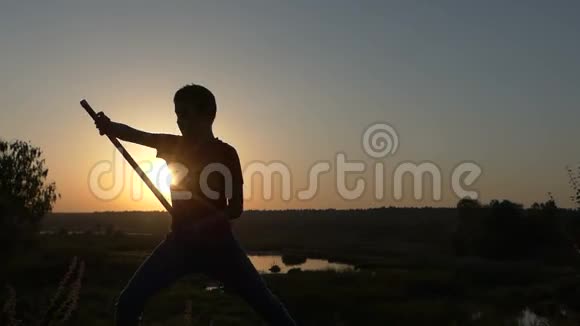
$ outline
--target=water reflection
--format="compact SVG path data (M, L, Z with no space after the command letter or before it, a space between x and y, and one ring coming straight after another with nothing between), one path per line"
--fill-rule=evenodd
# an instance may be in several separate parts
M546 326L550 325L548 319L540 316L528 308L525 308L522 312L517 321L518 322L518 326Z
M521 310L520 314L515 317L515 321L518 326L549 326L550 322L548 318L539 315L528 307ZM477 321L481 320L484 315L482 311L477 311L471 315L471 321ZM560 314L565 317L566 315L566 310L560 306Z
M329 270L339 272L355 271L355 267L352 265L342 263L330 262L324 259L303 258L301 259L295 257L276 255L249 255L250 260L257 270L262 273L287 273L292 270L297 271L299 270L304 271L320 271Z
M343 263L333 262L323 259L307 258L306 256L286 255L278 255L270 254L264 255L260 254L248 255L251 262L260 273L270 274L271 273L281 273L283 274L302 271L324 271L347 272L356 270L354 265ZM134 258L142 260L151 253L147 251L136 250L138 251L119 251L115 252L115 256L121 256L127 258Z

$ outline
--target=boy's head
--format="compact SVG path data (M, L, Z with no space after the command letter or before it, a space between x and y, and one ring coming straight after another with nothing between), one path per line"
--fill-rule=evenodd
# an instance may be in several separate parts
M204 129L211 128L216 115L216 103L214 95L208 89L203 86L194 84L190 84L183 87L175 93L174 98L175 112L177 116L177 123L183 135L186 136L194 135Z

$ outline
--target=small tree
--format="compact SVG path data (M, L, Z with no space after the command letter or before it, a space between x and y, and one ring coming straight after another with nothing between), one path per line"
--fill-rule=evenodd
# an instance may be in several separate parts
M578 166L575 171L571 167L567 167L567 171L569 176L569 183L572 189L573 194L572 194L570 198L574 203L576 207L580 209L580 166Z
M572 189L572 194L570 198L575 205L578 213L580 209L580 166L576 166L574 170L573 168L567 167L569 178L569 183ZM580 218L576 215L569 223L568 227L568 231L571 237L575 243L576 248L580 248Z
M54 203L59 195L56 191L55 183L46 181L48 170L45 165L41 150L24 141L16 141L8 142L0 139L0 240L8 243L12 240L16 239L24 233L36 230L43 216L52 209Z

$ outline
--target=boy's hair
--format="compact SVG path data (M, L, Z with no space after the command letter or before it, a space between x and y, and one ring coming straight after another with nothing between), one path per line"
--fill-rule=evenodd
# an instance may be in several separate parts
M212 122L214 121L216 115L217 107L215 98L211 91L205 87L200 85L194 84L190 84L184 86L177 91L174 96L174 103L180 102L185 103L193 110L199 110L205 114L207 114Z

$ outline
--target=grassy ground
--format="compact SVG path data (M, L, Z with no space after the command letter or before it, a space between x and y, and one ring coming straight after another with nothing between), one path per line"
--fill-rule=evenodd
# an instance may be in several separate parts
M540 315L549 317L552 325L580 325L580 276L575 268L563 266L557 267L544 266L536 262L502 263L477 260L457 260L451 257L433 257L416 255L411 259L397 255L367 256L361 254L353 258L362 268L358 272L338 273L328 271L295 273L286 275L264 275L273 292L280 296L301 325L517 325L515 318L527 305ZM112 237L83 235L73 236L42 236L33 247L11 258L2 268L0 277L3 284L9 284L16 290L17 316L27 324L38 318L47 307L72 258L77 256L86 264L77 309L72 313L68 325L111 325L115 298L140 262L141 258L119 255L125 250L150 250L159 239L152 237ZM198 275L193 275L161 293L148 303L145 317L146 325L221 325L260 325L260 320L248 306L234 295L217 291L207 292L204 288L208 280ZM8 300L9 292L3 292L1 300Z

